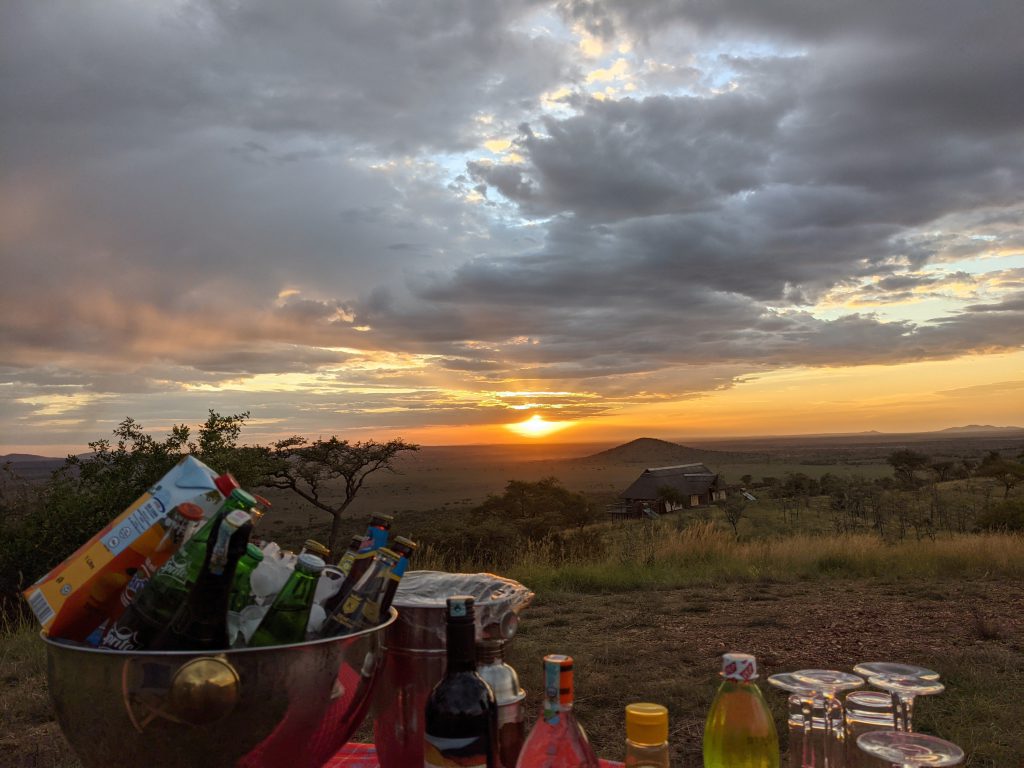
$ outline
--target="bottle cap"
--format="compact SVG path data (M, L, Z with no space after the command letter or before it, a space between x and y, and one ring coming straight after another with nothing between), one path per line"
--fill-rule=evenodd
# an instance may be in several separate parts
M312 539L307 539L304 543L304 549L313 554L325 559L329 557L330 551L324 544Z
M376 513L371 516L371 525L377 525L389 529L394 520L394 516L386 513Z
M668 709L662 705L651 703L632 703L626 706L626 729L627 739L635 743L645 745L658 745L668 741Z
M264 555L261 549L254 543L247 544L246 555L252 559L258 562L262 561L264 559Z
M223 524L229 526L233 529L237 529L240 528L251 520L249 513L243 510L233 510L223 519Z
M219 492L226 498L230 496L233 490L241 487L235 477L230 473L225 473L215 478L214 483Z
M564 708L572 705L574 696L574 666L572 657L560 654L548 654L543 657L544 670L545 700L545 708L549 703Z
M308 574L315 575L319 575L323 570L326 564L322 558L312 553L307 552L298 556L297 560L295 565L296 569Z
M203 509L197 505L189 502L183 502L176 507L179 515L184 519L190 521L194 521L201 520L204 515Z
M411 540L405 537L398 536L393 541L390 548L402 555L407 557L418 548L418 544Z
M474 597L466 595L457 595L446 598L446 615L449 620L468 623L475 620Z
M758 678L756 660L753 655L733 652L724 654L722 661L722 676L727 679L743 682Z
M257 501L253 496L243 489L239 488L235 488L231 493L229 498L244 504L248 508L256 505Z

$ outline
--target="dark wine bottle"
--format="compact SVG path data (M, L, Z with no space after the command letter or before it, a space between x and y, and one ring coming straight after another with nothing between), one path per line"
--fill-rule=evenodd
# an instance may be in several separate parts
M497 768L497 709L493 691L476 670L475 611L473 598L469 596L454 596L447 599L447 667L445 675L430 692L425 709L424 768Z

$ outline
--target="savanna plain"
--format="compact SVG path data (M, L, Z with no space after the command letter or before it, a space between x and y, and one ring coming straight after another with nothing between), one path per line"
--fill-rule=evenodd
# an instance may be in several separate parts
M703 722L716 688L720 654L731 649L756 654L763 676L812 666L849 670L860 661L905 661L939 670L947 691L920 700L915 712L916 729L944 736L964 747L971 767L1024 767L1024 535L1020 531L1023 488L977 471L994 452L1019 463L1024 436L933 436L866 436L690 443L639 440L620 446L570 445L427 447L396 460L396 472L373 474L346 515L345 536L359 532L372 511L395 514L394 532L421 541L413 568L494 572L520 581L535 592L508 654L527 692L530 723L540 705L540 658L547 653L568 653L576 659L577 713L602 757L623 759L623 707L631 701L655 701L669 707L673 766L700 766ZM45 651L30 619L7 618L0 640L0 766L77 766L77 760L62 738L47 695ZM644 468L700 461L721 475L733 499L750 494L743 502L668 511L654 520L612 519L607 510ZM544 483L546 478L586 500L588 514L566 525L548 519L540 533L504 536L507 527L528 531L530 520L496 517L494 499ZM267 537L292 547L327 534L329 519L294 495L270 490L273 507L262 523ZM784 695L761 682L786 747ZM901 473L890 460L901 449L929 459ZM365 726L355 737L366 742L373 736Z

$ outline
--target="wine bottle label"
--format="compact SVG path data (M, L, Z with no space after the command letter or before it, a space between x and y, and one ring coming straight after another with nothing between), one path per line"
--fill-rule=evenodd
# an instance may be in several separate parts
M487 734L457 738L438 737L427 733L425 737L424 748L424 768L487 768L487 754L488 748Z

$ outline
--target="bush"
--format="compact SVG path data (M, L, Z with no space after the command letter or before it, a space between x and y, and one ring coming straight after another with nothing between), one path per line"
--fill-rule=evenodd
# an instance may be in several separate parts
M980 530L987 531L1024 531L1024 500L1010 500L996 504L980 514L977 520L977 525Z

